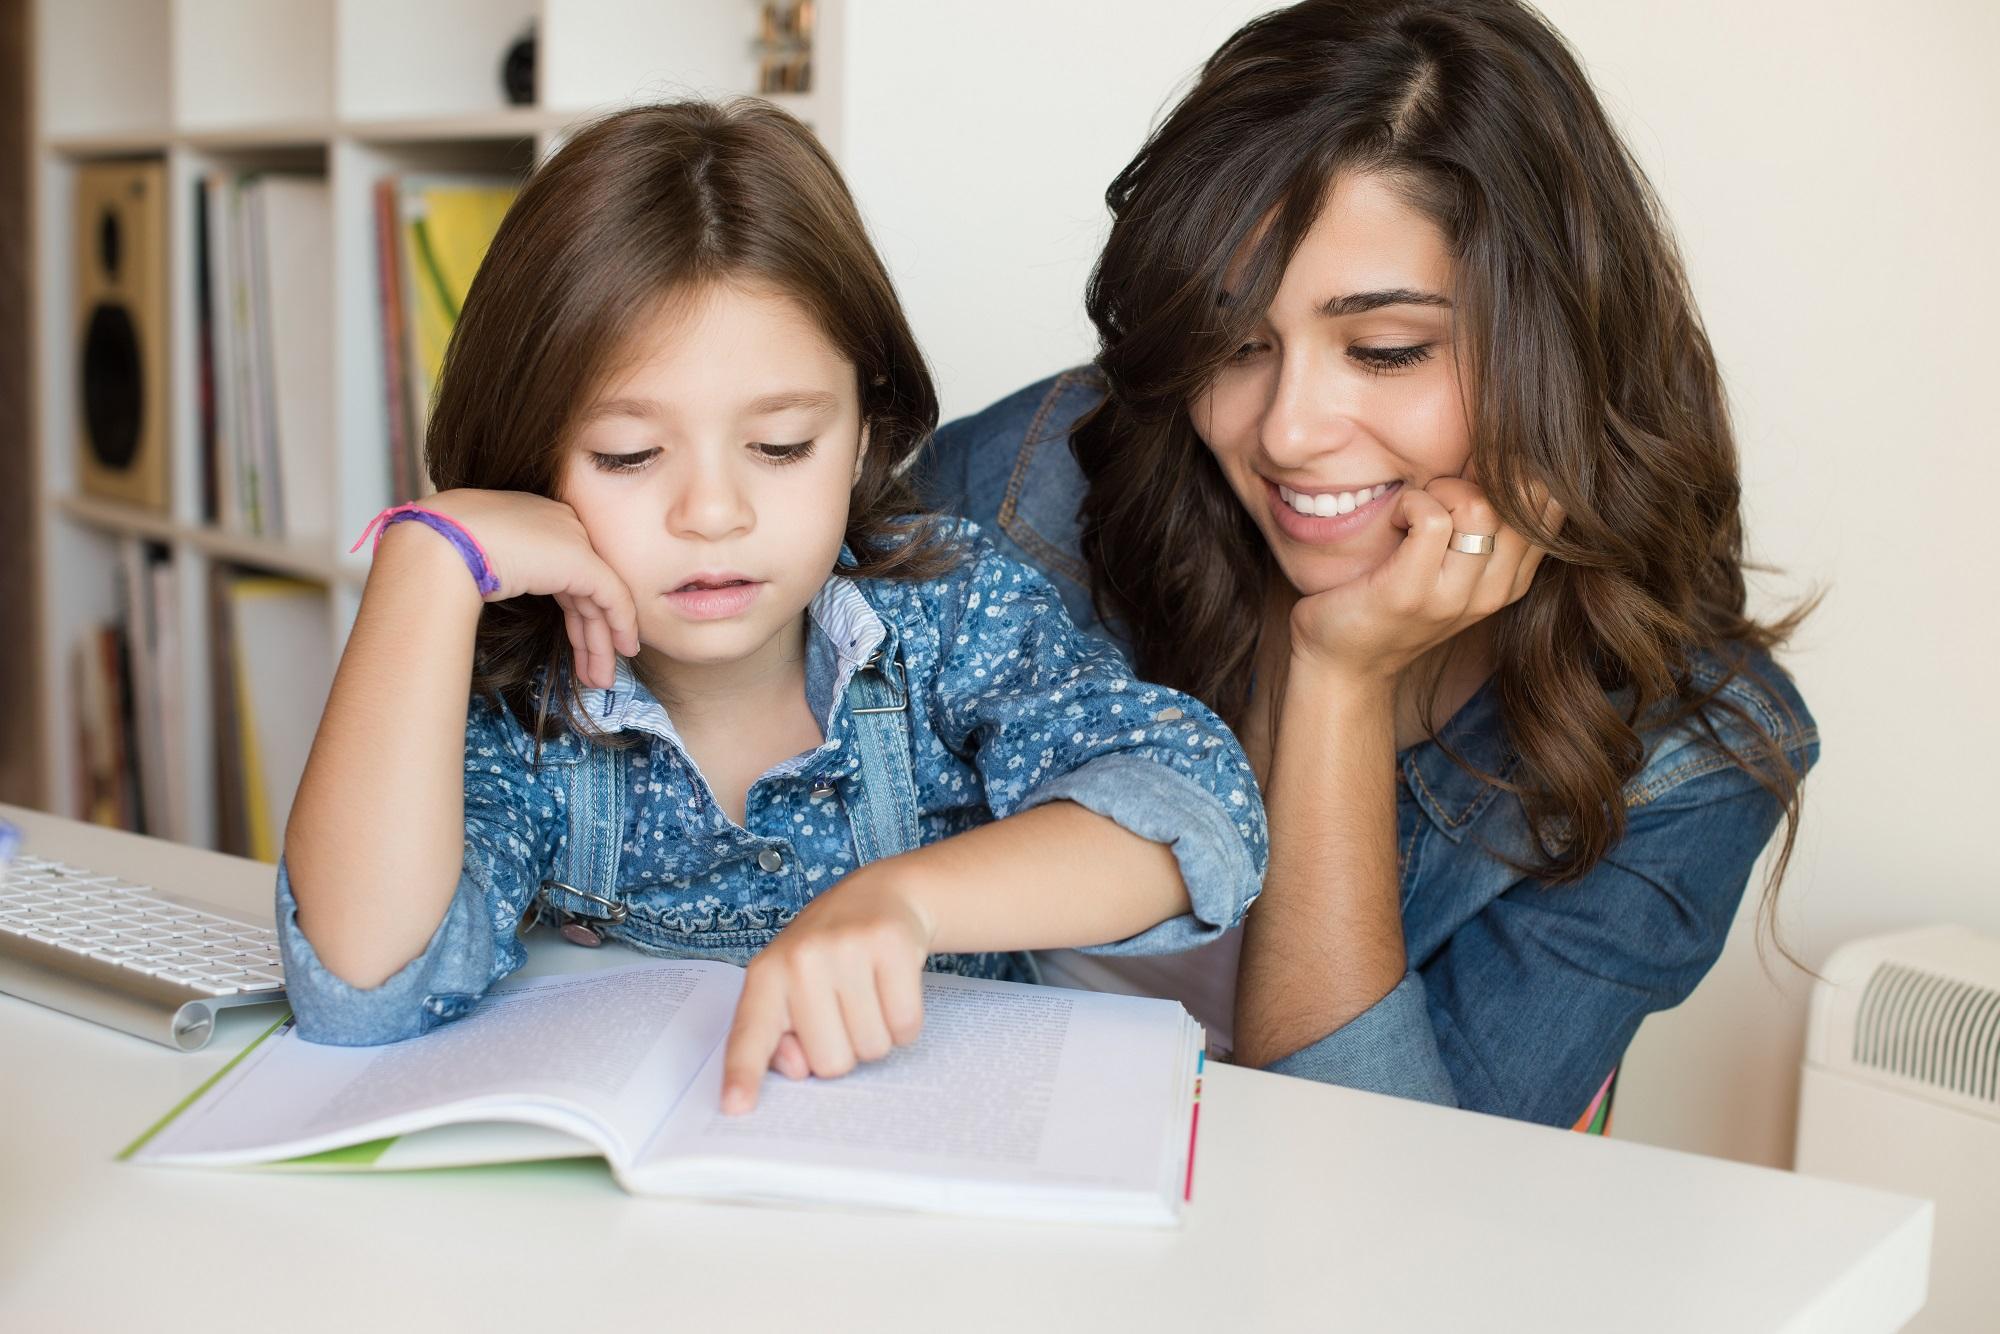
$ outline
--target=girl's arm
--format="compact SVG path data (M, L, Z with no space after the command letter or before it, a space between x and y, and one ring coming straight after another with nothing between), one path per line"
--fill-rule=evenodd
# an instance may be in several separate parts
M357 987L376 986L420 952L439 924L459 877L463 843L462 755L473 646L482 600L462 558L442 536L416 522L391 526L380 544L287 824L285 854L301 927L330 971Z
M328 971L351 986L375 987L418 955L435 934L458 883L466 848L463 762L467 695L482 597L462 557L441 534L413 520L391 526L383 537L288 820L284 855L299 926ZM425 505L455 519L478 539L500 584L493 601L532 592L562 600L578 662L592 684L609 680L612 644L637 653L631 596L590 547L573 512L556 501L519 493L456 491L433 496Z
M790 1075L835 1075L915 1037L921 1021L920 971L927 953L1086 946L1131 952L1168 952L1198 943L1235 924L1258 891L1265 855L1264 813L1243 750L1213 714L1189 697L1135 680L1115 649L1076 630L1047 580L976 539L940 618L938 664L922 694L929 726L917 728L918 770L972 763L994 823L861 868L813 903L752 963L726 1060L725 1109L747 1109L768 1065Z

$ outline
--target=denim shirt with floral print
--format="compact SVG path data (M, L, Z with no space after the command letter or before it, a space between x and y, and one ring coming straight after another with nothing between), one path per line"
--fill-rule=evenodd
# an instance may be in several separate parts
M1615 1068L1644 1017L1683 1001L1720 954L1754 865L1782 816L1777 801L1714 742L1742 750L1754 741L1744 719L1780 745L1801 773L1819 757L1819 731L1789 677L1764 653L1737 645L1729 663L1709 651L1691 654L1687 670L1697 686L1716 693L1715 705L1703 718L1639 729L1646 757L1622 791L1626 833L1603 860L1579 881L1551 887L1519 869L1540 860L1520 800L1502 786L1518 762L1508 743L1497 691L1489 681L1432 740L1408 747L1397 756L1397 848L1408 973L1385 997L1348 1023L1270 1066L1279 1072L1557 1125L1572 1125ZM1068 445L1071 429L1104 395L1102 380L1086 367L1037 383L939 431L916 469L928 505L984 523L998 546L1046 572L1082 628L1116 640L1096 618L1080 544L1079 507L1086 483Z
M849 813L862 775L849 682L881 651L902 663L917 842L929 843L1052 801L1070 800L1147 839L1171 846L1189 894L1190 911L1124 940L1091 947L1097 953L1172 953L1207 941L1238 922L1260 887L1267 854L1264 812L1243 750L1212 712L1187 696L1134 679L1117 649L1076 629L1050 583L963 524L957 530L967 554L952 572L928 582L831 578L808 609L806 700L823 725L823 744L770 769L750 786L742 825L727 817L676 733L669 714L622 665L611 689L580 692L595 727L639 738L617 761L624 785L616 878L624 916L605 933L644 953L746 960L804 907L859 864ZM544 880L569 861L570 844L594 813L569 808L572 773L594 743L568 732L547 742L534 763L528 733L504 706L474 698L465 739L465 852L461 877L444 917L423 952L376 988L356 988L325 968L298 926L287 866L280 861L276 911L289 995L302 1037L325 1043L370 1044L412 1036L465 1012L492 985L526 961L517 928ZM931 967L990 976L1020 976L1011 955L932 956Z

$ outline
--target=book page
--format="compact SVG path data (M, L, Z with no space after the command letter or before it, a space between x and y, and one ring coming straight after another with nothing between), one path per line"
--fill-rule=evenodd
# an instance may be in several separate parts
M763 1163L982 1181L1155 1193L1181 1152L1173 1137L1185 1137L1194 1028L1178 1005L1161 1001L927 974L924 1025L919 1042L837 1079L794 1081L768 1073L754 1112L731 1118L719 1113L723 1052L713 1055L632 1175L640 1187L669 1189L688 1164L701 1160ZM719 1177L704 1171L693 1175L712 1185Z
M654 961L600 972L539 977L497 988L464 1017L420 1037L380 1047L337 1047L308 1043L289 1029L252 1054L133 1155L137 1160L223 1163L269 1161L460 1120L505 1119L508 1115L565 1103L583 1114L564 1118L615 1158L644 1142L726 1032L743 976L731 965L697 961Z

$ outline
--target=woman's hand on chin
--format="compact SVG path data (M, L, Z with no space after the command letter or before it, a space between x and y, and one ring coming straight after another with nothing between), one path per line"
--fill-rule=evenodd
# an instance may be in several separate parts
M1482 490L1469 480L1441 476L1421 489L1404 486L1389 521L1406 533L1391 557L1365 574L1330 590L1301 598L1291 611L1292 658L1349 678L1386 684L1429 651L1524 595L1545 552L1502 523ZM1493 549L1481 555L1452 549L1455 533L1493 538Z

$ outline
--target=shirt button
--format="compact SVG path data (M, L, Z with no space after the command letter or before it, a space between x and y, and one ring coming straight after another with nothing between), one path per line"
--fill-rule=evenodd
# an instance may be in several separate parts
M784 857L774 848L765 848L758 854L757 863L762 870L768 873L776 873L784 867Z
M823 782L811 789L810 796L815 799L825 799L834 795L836 789L831 783Z

